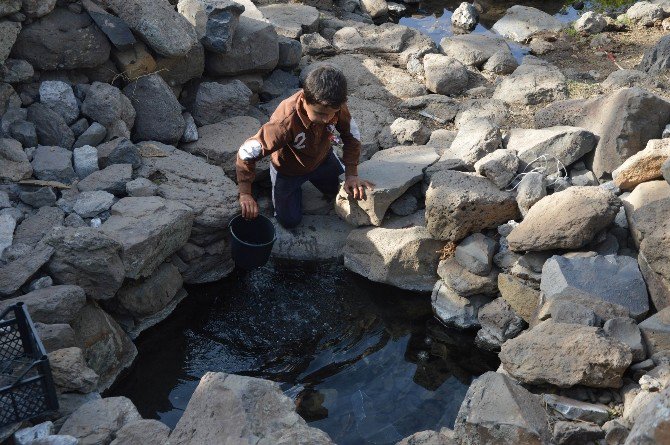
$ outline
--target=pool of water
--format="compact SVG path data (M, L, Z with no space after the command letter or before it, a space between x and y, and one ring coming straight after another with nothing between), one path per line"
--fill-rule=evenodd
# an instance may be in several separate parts
M284 392L296 401L298 412L313 426L323 429L339 444L391 444L417 431L452 427L460 405L473 378L498 366L497 356L479 351L473 344L473 334L447 330L432 317L429 295L408 292L366 280L333 263L291 263L271 263L253 272L236 272L216 284L188 287L189 296L168 320L142 335L137 342L139 356L131 373L108 393L130 397L144 417L158 419L172 427L176 425L201 377L206 371L221 371L265 378L279 382Z

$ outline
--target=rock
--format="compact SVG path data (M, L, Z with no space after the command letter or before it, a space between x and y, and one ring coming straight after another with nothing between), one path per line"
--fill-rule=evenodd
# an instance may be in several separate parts
M79 115L79 106L71 86L64 82L60 81L45 81L40 84L39 90L40 102L48 107L53 111L61 115L68 125L76 121Z
M528 212L524 220L516 227L512 231L508 237L508 241L511 249L516 251L533 250L547 250L559 248L568 249L576 249L582 247L594 238L596 234L611 224L614 220L620 206L620 200L613 194L599 187L571 187L565 190L543 198L534 205ZM580 209L579 213L573 210Z
M109 445L133 445L137 444L150 445L162 445L167 443L170 432L170 428L163 423L152 419L141 419L136 421L128 422L115 433L115 438Z
M21 24L4 20L0 22L0 36L2 36L0 39L0 62L4 62L10 54L11 50L14 45L21 30Z
M109 42L105 36L86 13L77 14L63 8L56 8L52 12L24 27L18 37L12 49L12 58L25 60L38 70L63 70L87 68L92 68L102 64L109 58L110 48Z
M19 142L26 147L34 147L38 145L38 141L36 129L35 125L31 122L23 121L19 121L11 125L9 129L9 136Z
M388 15L389 9L386 0L360 0L360 7L361 11L369 15L373 19L380 18Z
M487 276L482 276L474 274L462 266L453 258L448 258L439 262L437 272L440 277L450 289L459 295L467 297L478 294L490 296L497 294L497 278L499 271L493 268Z
M211 53L206 60L206 69L211 75L220 76L234 76L247 73L264 73L272 71L278 65L279 55L279 50L277 34L272 25L266 22L242 15L232 40L231 50L225 54Z
M492 298L489 296L476 294L466 297L460 295L448 286L442 280L438 280L433 289L431 300L433 312L440 321L449 327L460 329L468 329L481 327L478 318L478 311L485 305L491 302Z
M54 426L51 421L47 421L28 428L22 428L14 433L14 443L17 445L29 445L34 441L53 434L54 430Z
M570 172L570 183L575 186L598 186L599 183L593 172L585 169L581 170L573 169Z
M570 387L578 384L599 388L618 388L622 386L622 375L631 363L632 355L628 347L619 341L606 337L600 328L571 324L557 323L547 320L503 344L499 356L505 370L513 377L526 384L540 384L547 383L561 387Z
M53 11L56 5L57 1L55 0L23 0L23 6L22 10L24 14L31 18L39 18L44 16L48 14Z
M476 8L471 4L466 2L462 2L455 10L451 18L451 22L453 26L466 30L470 30L474 29L477 24L479 20L479 14Z
M170 88L161 77L156 74L152 74L138 79L125 87L123 92L130 100L136 112L135 125L133 129L133 137L135 141L153 140L175 144L179 141L184 131L185 123L181 113L181 106Z
M616 186L625 191L630 191L641 183L660 178L662 178L661 167L670 157L670 140L666 139L656 139L648 141L645 149L635 154L627 159L616 169L612 173L613 179Z
M42 104L38 103L34 103L28 109L28 121L34 123L38 140L41 145L54 145L67 148L71 148L75 141L74 134L65 121L59 114Z
M38 188L26 187L19 193L20 200L25 203L36 208L47 206L53 206L56 202L56 195L50 187L42 187Z
M186 112L181 114L184 119L186 126L183 134L179 142L185 143L196 142L199 138L198 129L194 119L190 113Z
M77 183L77 188L82 192L100 190L117 195L126 195L126 184L132 180L132 164L112 164L102 170L96 171L87 176Z
M316 56L322 55L323 56L331 56L335 54L335 48L322 36L318 33L313 33L300 35L300 43L302 46L302 52L307 55Z
M140 415L131 401L124 397L110 397L89 402L83 405L73 412L60 429L59 434L75 436L81 444L95 444L109 443L120 429L127 424L141 419Z
M554 424L554 431L552 439L553 443L564 445L577 445L587 443L594 443L605 436L605 432L598 426L580 422L559 421Z
M537 315L537 320L544 320L551 318L553 322L575 324L589 326L600 326L603 322L596 314L594 310L587 306L570 300L566 301L559 298L548 300L540 309Z
M4 83L0 83L0 117L7 111L14 109L18 109L22 103L20 98L12 86L8 84Z
M480 68L492 57L499 52L511 54L511 50L503 38L493 36L476 34L466 34L464 35L456 35L443 38L440 43L441 50L447 55L456 59L465 65L474 66Z
M587 422L591 422L600 425L604 424L609 418L608 408L606 405L589 403L580 401L557 395L551 394L543 394L543 400L547 407L552 410L561 418L569 420L577 420Z
M500 346L509 339L517 336L526 326L524 320L515 314L510 305L503 298L497 298L480 309L478 313L478 321L482 328L478 332L475 341L476 345L481 348L496 352L500 350Z
M603 31L607 25L607 22L604 16L596 12L592 11L588 11L583 14L580 17L573 25L573 27L578 33L587 34L597 34Z
M653 397L640 413L626 440L625 445L644 444L662 443L669 434L670 416L670 388L667 388Z
M46 243L54 248L55 252L48 264L49 273L59 282L76 284L85 290L86 294L91 298L99 300L111 299L122 284L125 276L123 264L120 257L122 245L99 230L87 227L80 228L65 228L51 233L46 239Z
M474 167L476 172L480 175L486 177L501 189L506 187L516 175L519 162L515 151L507 149L496 149L475 162Z
M189 21L195 28L197 36L205 47L212 52L225 53L231 49L231 42L239 21L239 17L244 11L244 5L230 1L186 0L180 0L177 5L177 11Z
M0 17L11 15L21 10L22 5L20 0L9 0L4 2L0 7ZM22 445L24 444L19 444Z
M634 4L626 11L625 16L634 24L641 27L649 27L654 26L655 22L663 19L665 15L663 10L659 5L645 1L641 1Z
M477 175L448 170L438 172L432 176L430 185L426 193L426 213L427 227L432 236L437 239L455 241L459 240L471 233L480 231L487 228L493 228L504 222L518 217L518 210L513 193L501 191L487 179Z
M69 324L62 323L52 324L35 323L35 327L39 337L48 353L59 349L72 347L76 346L74 331Z
M603 426L603 429L606 433L605 440L608 445L623 445L625 440L629 433L628 428L616 420L606 422Z
M13 236L14 230L16 226L16 220L9 215L3 213L0 217L0 258L4 250L8 247L12 245L13 240Z
M646 86L650 86L652 83L652 79L650 75L642 71L625 69L623 70L618 70L611 73L601 84L604 89L615 90L621 88L633 87L637 86L641 87Z
M426 83L426 87L430 92L451 96L460 95L468 87L468 73L462 63L455 58L438 54L427 54L423 59Z
M159 54L166 57L178 57L186 55L193 46L197 44L198 40L195 30L191 24L168 3L156 4L150 0L103 0L102 5L119 17L155 51Z
M302 36L301 37L301 41L298 41L281 36L278 36L278 57L277 68L286 69L293 69L299 65L303 53ZM335 52L334 47L331 51ZM309 54L306 51L305 54Z
M15 232L14 243L20 243L28 245L32 247L36 246L46 233L47 234L54 227L63 225L64 214L61 209L53 207L42 207L34 214L29 216L19 224Z
M555 167L551 164L558 160L563 168L575 162L593 150L599 139L592 133L582 128L565 126L557 126L543 129L512 129L505 139L506 148L515 150L520 161L519 169L523 170L530 165L534 165L533 161L537 162L538 158L548 159L549 169L545 174L553 174L561 171L560 165Z
M482 69L498 75L507 75L513 73L519 66L518 62L509 49L502 49L491 55L483 66Z
M129 164L133 168L137 168L143 163L138 148L126 138L117 138L97 147L100 167L107 168L112 165L125 165Z
M182 287L183 281L178 269L172 263L162 263L151 276L145 279L135 280L129 280L119 291L116 300L121 313L126 313L138 318L142 318L156 313L165 308L174 298Z
M89 145L85 145L80 147L74 148L73 153L74 170L79 178L85 178L94 172L98 171L99 168L98 163L98 152L96 148Z
M137 42L131 47L125 50L112 50L112 60L116 63L116 67L123 73L124 80L128 81L132 81L142 76L155 72L157 64L153 56L148 51L143 42Z
M431 290L437 278L435 271L439 260L439 251L443 243L432 239L424 227L417 226L403 229L367 228L352 230L348 237L343 251L345 267L373 281L390 284L403 289L426 292Z
M347 195L345 191L341 189L336 199L335 208L337 214L351 224L356 226L370 224L380 226L388 207L408 189L423 178L423 170L436 161L438 156L433 147L421 146L400 146L377 153L368 161L363 162L359 167L359 175L375 184L374 190L367 191L365 200L357 201Z
M355 116L355 120L359 128L361 136L361 160L368 159L378 151L379 147L379 141L383 127L395 121L388 109L373 101L353 97L349 97L347 102L351 114Z
M556 66L531 56L526 56L520 66L511 74L503 79L497 86L493 95L493 99L498 99L511 104L533 105L545 102L557 101L568 97L566 78Z
M619 89L611 94L585 100L573 100L557 102L536 113L535 120L537 128L558 125L572 125L581 127L599 136L592 167L592 171L600 178L610 173L631 156L644 148L649 139L658 139L665 125L670 118L670 103L657 96L638 88ZM650 113L649 109L655 109L654 113Z
M28 311L33 321L48 324L56 324L71 323L86 303L86 298L84 290L78 286L68 285L58 285L47 288L37 290L18 297L0 301L0 311L2 311L11 305L21 301L27 305Z
M126 191L128 196L135 197L155 196L158 190L158 186L149 180L145 178L138 178L126 183Z
M59 392L74 392L89 393L96 389L99 377L94 371L87 366L81 349L77 347L70 347L52 352L48 354L49 363L55 384Z
M491 272L492 264L492 260L496 247L496 241L480 233L476 233L462 240L456 248L454 257L458 263L473 273L482 276L486 276Z
M450 152L464 163L468 168L473 169L475 164L486 155L491 153L501 147L502 139L499 126L486 119L473 119L468 121L461 126L457 135L450 147Z
M488 99L470 99L463 102L454 120L455 125L459 128L465 125L466 122L473 119L487 119L500 126L504 125L510 117L509 105L500 100Z
M340 259L343 255L343 249L351 229L349 225L339 219L332 216L313 215L305 215L299 227L289 230L285 229L280 225L275 225L277 232L277 238L273 247L272 255L277 258L307 261Z
M531 207L545 197L547 193L545 179L543 173L533 172L529 172L524 175L517 187L517 194L516 198L519 209L524 218L526 217Z
M137 349L128 336L111 316L98 307L96 303L90 300L86 304L76 315L71 324L76 334L77 345L83 349L88 366L94 370L100 377L98 388L101 392L109 387L123 371L131 365L137 354Z
M670 350L670 311L667 307L654 315L648 318L638 325L647 348L648 355L651 356L659 351Z
M641 62L636 68L650 74L658 74L666 72L670 67L670 39L668 36L664 36L653 46L647 49L645 52Z
M278 384L267 380L230 374L209 372L202 377L184 413L169 438L169 443L173 445L191 445L221 441L239 442L264 441L268 443L292 443L298 445L324 445L333 443L325 432L309 426L295 413L293 401L282 394Z
M23 151L20 143L12 139L4 138L0 138L0 179L14 182L29 178L33 172L32 167L24 151Z
M574 294L578 294L601 300L627 308L631 317L640 320L649 312L649 299L644 280L635 259L625 256L596 256L588 258L567 258L555 255L544 264L542 271L541 289L545 297L549 299L555 296ZM599 285L593 286L596 279Z
M518 444L522 443L533 444L549 443L550 435L547 416L538 397L534 395L505 375L493 372L487 372L475 380L470 386L456 418L454 432L464 445L494 444ZM496 397L489 396L496 393Z
M523 42L529 39L538 33L547 31L552 32L560 32L564 25L557 19L546 13L534 8L518 5L514 5L506 11L505 15L493 25L492 30L501 35L517 42Z
M245 115L249 108L252 93L240 80L236 80L225 85L215 82L204 82L200 84L194 97L190 110L195 121L198 126L203 126L220 122L228 118Z
M75 199L73 206L74 211L83 218L92 218L103 212L109 210L114 203L115 200L114 195L104 191L86 191L80 193Z
M453 431L445 427L443 427L439 432L430 430L422 431L413 434L396 443L396 445L454 445L457 443Z
M93 20L116 48L123 51L132 47L136 42L135 38L125 21L112 14L108 13L106 10L90 0L83 0L82 5L86 10Z
M308 33L318 31L319 25L319 12L315 7L301 4L272 4L258 8L267 21L273 25L278 35L293 39L298 39L304 32ZM364 9L363 1L361 5Z
M81 110L82 114L106 127L109 130L112 125L119 121L123 122L128 130L133 127L136 113L130 100L117 88L111 85L99 82L93 82L86 93L86 96L81 106Z
M198 43L192 47L185 56L175 57L156 57L156 68L159 72L159 74L169 85L174 87L185 84L190 80L201 77L204 71L205 65L205 53L203 45Z
M408 216L413 214L419 209L419 205L417 197L409 193L405 193L399 198L394 201L389 207L391 211L394 215L401 216Z
M390 125L388 133L382 133L384 141L379 141L383 148L388 148L393 147L399 144L402 145L422 145L426 143L430 136L430 130L423 125L419 120L410 120L402 118L398 118Z
M646 357L646 352L639 328L633 319L620 317L621 318L614 318L606 321L603 327L606 334L616 339L629 346L633 355L633 362L637 363L643 361Z

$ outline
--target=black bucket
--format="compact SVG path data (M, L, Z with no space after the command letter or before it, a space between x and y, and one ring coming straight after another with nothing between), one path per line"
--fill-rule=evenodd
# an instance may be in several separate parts
M262 215L252 220L248 220L239 215L230 220L229 226L231 237L231 247L232 257L237 267L244 269L250 269L262 266L268 261L276 236L275 228L271 220Z

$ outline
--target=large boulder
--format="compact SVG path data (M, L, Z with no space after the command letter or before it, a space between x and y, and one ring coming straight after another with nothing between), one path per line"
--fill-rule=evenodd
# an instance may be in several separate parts
M635 154L629 158L620 166L612 172L613 181L616 186L625 191L630 191L641 183L657 179L662 177L661 167L670 157L670 139L656 139L648 141L645 149Z
M651 74L667 73L670 68L670 36L663 36L655 45L647 49L645 52L641 62L636 68Z
M62 226L64 219L64 213L61 209L54 207L41 207L37 212L26 217L17 227L14 236L14 243L26 244L32 247L36 246L42 239L53 227Z
M541 445L549 443L550 434L548 418L540 398L531 393L506 375L493 372L488 372L473 381L468 391L457 415L454 430L463 445L505 445L528 444Z
M427 54L423 60L426 83L427 89L432 92L443 95L454 96L458 95L464 91L468 85L468 72L462 63L458 60L452 57L438 54Z
M48 355L49 363L54 381L57 388L58 392L72 392L89 393L96 390L98 382L99 376L91 369L86 364L82 350L77 347L69 347L50 352Z
M483 176L448 170L438 172L432 176L426 195L426 214L427 228L431 235L437 239L451 241L457 241L472 233L488 228L493 228L505 222L519 217L519 211L513 193L499 190L493 183Z
M102 5L108 8L117 16L126 22L131 29L140 36L154 51L166 57L177 57L186 55L192 47L199 42L194 27L167 2L155 2L151 0L101 0Z
M440 43L440 48L445 54L458 60L463 64L480 68L494 55L499 52L503 51L511 54L511 51L506 41L498 36L474 34L465 34L463 35L454 35L443 38Z
M280 3L260 7L259 9L265 19L273 25L278 35L293 39L297 39L304 33L318 32L319 12L315 7L301 4L284 4Z
M607 302L627 308L631 317L640 320L649 312L649 298L644 280L635 259L627 256L617 256L613 255L603 256L567 258L555 255L545 262L542 271L541 289L545 299L550 300L569 295L579 295L585 298L601 299Z
M648 1L641 1L635 3L629 7L625 14L626 17L634 24L640 27L652 27L657 22L663 19L665 15L663 8L659 5Z
M29 178L32 174L33 170L27 156L23 150L20 142L13 139L4 138L0 138L0 180L6 180L14 182Z
M87 68L92 68L103 64L109 57L111 45L105 36L95 24L87 13L74 13L68 9L62 8L56 8L52 12L28 25L23 28L12 50L12 57L28 61L34 68L42 70L63 70Z
M257 443L307 445L325 445L333 443L325 432L308 426L305 421L296 414L293 401L283 394L277 383L261 379L230 374L209 372L204 375L190 400L186 409L169 438L169 445L192 445L208 443L224 443L250 445Z
M193 97L189 108L197 126L203 126L220 122L228 118L236 116L244 116L249 109L252 93L246 85L237 79L227 84L223 84L215 82L204 82L199 85ZM253 135L250 131L249 136Z
M177 7L178 12L188 20L195 28L197 36L205 47L211 51L225 53L231 49L231 42L239 21L239 17L244 11L244 6L238 3L231 1L185 0L179 0Z
M599 388L618 388L622 386L622 375L631 363L632 355L629 347L619 341L606 336L602 329L583 325L559 323L547 320L503 344L499 356L505 371L523 383L532 384L542 384L547 383L561 387L570 387L576 385L582 385Z
M585 100L578 99L556 102L535 114L535 124L539 128L561 125L579 126L599 136L591 168L598 178L608 176L629 157L642 150L650 139L659 139L665 126L670 120L670 103L662 98L639 88L628 88L618 90L610 94Z
M47 235L45 243L53 247L55 251L48 264L49 273L57 282L75 284L83 288L90 298L103 300L112 298L123 282L125 275L124 266L120 256L122 245L99 230L87 227L79 228L60 228Z
M462 161L463 165L472 171L477 162L500 147L502 143L502 138L500 128L494 123L487 119L471 119L461 126L449 149L450 156L453 156Z
M363 162L359 167L359 175L375 184L374 189L366 191L366 199L358 201L348 196L342 187L336 199L335 209L339 216L351 224L357 226L370 224L380 226L388 208L397 199L405 193L409 187L422 180L424 170L439 158L434 148L425 146L401 146L377 152L369 161Z
M600 187L582 187L574 186L562 191L545 197L533 205L522 222L514 228L508 237L509 245L512 250L518 251L564 249L577 249L587 244L602 230L608 227L614 220L621 204L620 200L610 192Z
M36 290L19 297L0 301L0 312L19 301L24 302L33 321L48 324L65 324L72 323L81 309L86 305L86 296L84 290L78 286L70 285L58 285Z
M335 216L321 215L305 215L298 227L289 230L285 229L279 224L275 224L277 235L272 252L273 257L285 259L309 261L324 260L339 260L343 255L343 250L352 227Z
M438 277L436 271L439 260L439 252L445 243L432 239L425 227L415 226L402 229L372 228L364 228L352 230L348 237L344 250L344 265L349 269L373 281L384 283L409 290L426 292L432 289Z
M215 76L234 76L247 73L266 73L271 71L278 65L279 54L278 36L273 26L267 22L242 15L232 40L231 50L224 54L218 53L208 53L206 59L206 71Z
M508 38L518 42L523 42L529 39L536 34L547 31L552 32L558 32L562 30L564 25L557 19L546 13L535 8L518 5L514 5L506 11L505 15L493 25L492 30Z
M515 69L513 73L505 77L497 86L493 95L493 99L498 99L508 103L527 105L532 105L544 102L550 102L568 98L567 79L556 66L531 56L526 56L519 67Z
M133 445L137 444L150 445L163 445L167 443L170 430L168 426L158 420L150 419L142 419L127 423L115 433L115 438L109 445Z
M171 89L163 79L158 74L153 74L139 78L124 88L123 92L130 100L136 113L135 125L133 131L133 138L137 141L154 140L167 143L175 144L181 139L186 125L181 113L181 106Z
M78 439L80 444L109 444L113 439L117 431L127 424L140 420L141 416L132 402L125 397L110 397L88 402L81 406L69 416L59 431L59 435L69 435Z

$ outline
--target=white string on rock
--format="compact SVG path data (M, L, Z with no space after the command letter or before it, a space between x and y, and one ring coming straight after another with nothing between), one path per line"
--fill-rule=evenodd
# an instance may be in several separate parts
M559 178L568 176L567 170L564 164L559 159L554 156L543 154L526 165L523 171L512 178L505 187L505 190L510 191L514 191L520 183L523 177L530 173L538 173L545 174L548 170L551 161L554 160L556 163L556 171L563 174L559 176L549 184L546 184L550 187L555 186ZM534 167L530 170L527 169L538 161L543 161L542 165ZM510 186L516 182L517 183L510 188Z

